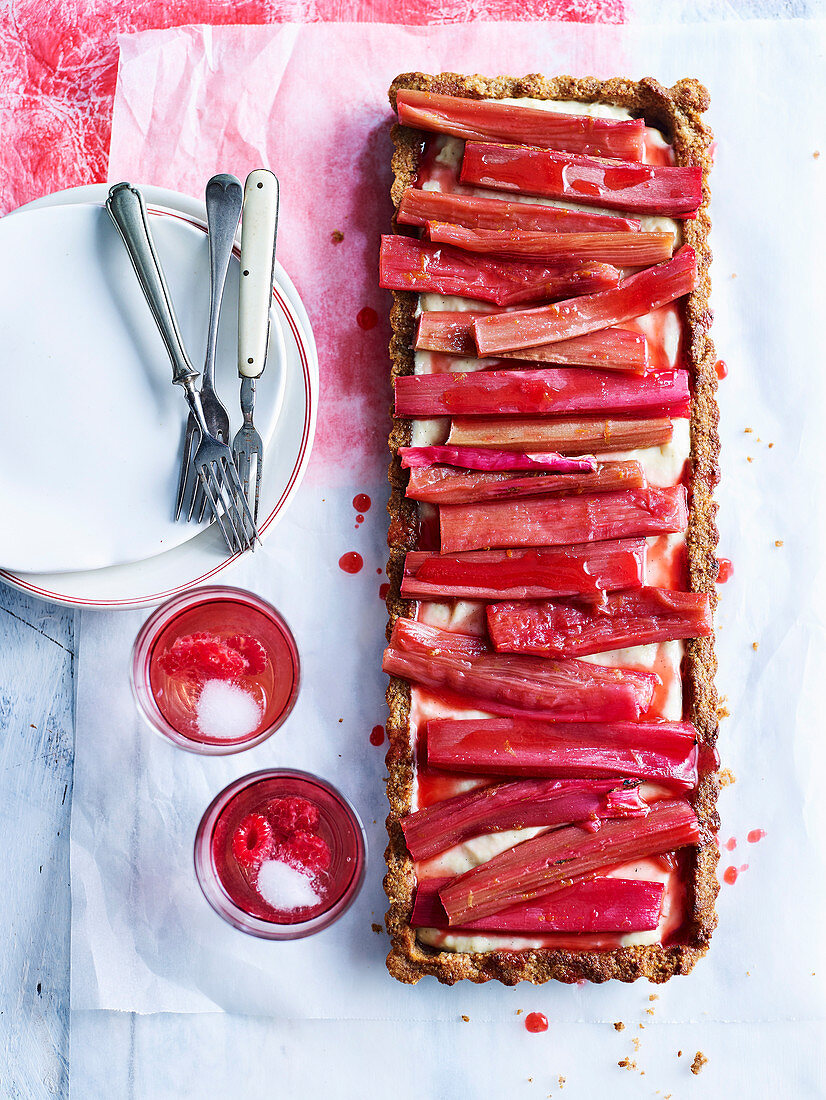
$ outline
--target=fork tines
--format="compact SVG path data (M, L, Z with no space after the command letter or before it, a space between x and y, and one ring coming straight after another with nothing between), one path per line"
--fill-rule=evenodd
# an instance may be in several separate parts
M247 549L254 549L258 534L255 523L228 448L222 444L222 449L226 454L199 456L196 451L195 466L200 483L210 504L211 510L229 548L233 552L240 552Z

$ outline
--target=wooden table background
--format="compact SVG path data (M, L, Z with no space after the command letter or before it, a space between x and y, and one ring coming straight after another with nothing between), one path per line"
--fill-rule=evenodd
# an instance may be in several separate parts
M695 2L646 0L497 0L484 5L474 0L255 0L148 0L8 0L0 6L0 136L0 213L59 188L105 180L113 94L117 68L117 33L191 23L272 23L285 21L370 20L419 24L461 22L471 19L549 19L612 23L764 18L804 18L825 14L821 0L699 0ZM0 1098L11 1100L69 1095L70 989L69 958L70 914L69 841L74 733L74 665L80 634L80 613L46 604L0 583L0 818L5 856L0 863ZM134 1094L134 1020L112 1022L129 1030L123 1045L127 1065L113 1065L112 1098Z

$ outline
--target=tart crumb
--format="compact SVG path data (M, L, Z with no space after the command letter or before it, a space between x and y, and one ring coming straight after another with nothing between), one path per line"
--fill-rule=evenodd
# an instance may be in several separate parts
M632 1037L632 1043L635 1053L638 1053L640 1048L640 1041L639 1037Z
M750 463L754 462L753 461L753 457L751 456L747 456L747 461Z
M344 233L337 229L332 232L330 236L331 242L335 245L342 243L344 239Z
M719 773L719 779L720 787L724 788L733 784L736 782L736 777L730 769L722 769Z
M682 1050L678 1050L677 1055L678 1059L680 1057L682 1057Z
M617 1062L619 1068L624 1068L630 1070L634 1070L637 1068L635 1063L627 1057Z
M384 930L381 924L375 922L371 924L372 931L377 934L381 934Z
M566 1081L566 1077L559 1075L558 1078L558 1086L560 1089L564 1088Z
M461 1017L462 1021L467 1022L469 1022L470 1018L466 1015L462 1015Z
M783 540L775 540L775 544L774 542L775 547L782 547L784 544Z
M646 1010L646 1013L651 1016L655 1015L654 1014L654 1008L650 1008Z
M749 434L753 432L753 429L751 427L748 427L744 428L744 433L745 433Z
M698 1051L695 1056L690 1068L693 1075L697 1075L700 1073L703 1067L708 1061L708 1059L702 1052Z
M759 647L759 643L755 641L755 642L752 643L752 647L754 651L757 651Z
M614 1022L613 1026L615 1031L620 1032L624 1030L625 1026L623 1022L619 1021L618 1022Z
M815 159L819 159L820 155L821 155L819 150L815 150L812 155L814 160Z
M653 1002L659 999L659 996L656 994L650 994L648 1000L649 998L649 1002Z
M516 1014L517 1016L521 1014L523 1011L521 1008L516 1010Z
M770 442L767 444L768 448L772 448L774 447L774 443L772 442Z

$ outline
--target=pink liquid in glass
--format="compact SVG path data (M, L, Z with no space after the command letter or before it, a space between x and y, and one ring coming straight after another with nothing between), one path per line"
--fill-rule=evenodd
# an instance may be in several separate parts
M224 919L244 931L266 938L281 939L302 937L329 925L349 907L363 881L365 866L365 845L362 825L349 803L335 788L308 773L280 770L256 772L237 781L216 797L199 826L195 847L196 874L207 900ZM305 866L291 857L293 832L281 828L279 814L271 811L285 800L297 798L309 804L317 815L308 828L305 822L299 830L318 837L329 859L323 868ZM257 886L262 867L270 860L280 863L289 859L294 872L300 873L304 889L310 888L316 899L306 904L273 905ZM259 818L269 822L273 834L262 858L238 860L236 852L237 836L244 836L244 824Z
M212 587L174 598L155 612L140 631L133 652L133 687L140 711L153 727L185 749L210 754L231 753L261 742L282 724L293 707L298 690L300 673L297 649L289 628L274 607L252 594L234 588ZM207 645L220 651L229 649L227 643L252 647L261 666L228 676L219 668L217 675L210 671L167 670L169 653L176 653L176 644L201 634L208 636ZM230 651L242 668L251 664ZM210 703L208 710L202 706L208 696Z

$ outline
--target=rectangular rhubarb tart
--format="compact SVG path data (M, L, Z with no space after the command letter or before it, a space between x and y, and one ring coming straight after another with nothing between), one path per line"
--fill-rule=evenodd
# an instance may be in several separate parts
M689 971L706 950L715 924L718 766L714 639L718 454L715 353L709 334L709 186L711 133L702 120L709 94L693 79L666 89L654 81L410 74L392 82L394 220L381 244L380 284L391 292L393 408L388 580L388 831L386 890L390 974L407 984L431 974L441 982L663 980Z

